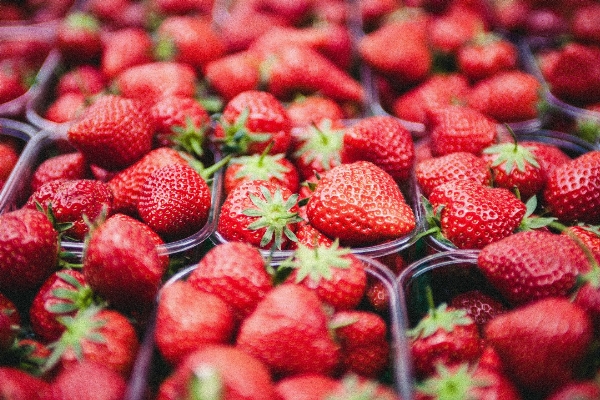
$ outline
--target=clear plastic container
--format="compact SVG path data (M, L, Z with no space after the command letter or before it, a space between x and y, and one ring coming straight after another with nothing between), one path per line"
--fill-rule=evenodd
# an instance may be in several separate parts
M356 255L364 263L368 276L383 284L389 297L389 308L382 316L387 322L389 331L388 333L391 343L390 347L392 358L390 367L392 383L395 389L403 400L412 400L412 381L409 374L411 370L406 338L404 334L406 328L404 324L407 319L402 313L399 295L401 291L396 278L386 266L369 257ZM163 360L155 347L153 338L154 334L153 326L149 325L133 371L125 400L141 400L150 398L148 394L150 388L154 389L170 373L169 368ZM169 285L178 280L186 280L197 265L191 265L181 270L170 278L163 287Z
M5 185L5 189L0 197L0 213L17 209L25 203L31 193L29 187L35 168L52 154L60 153L60 143L66 141L65 130L57 131L45 130L35 135L25 147L18 162ZM207 222L204 227L192 235L182 239L165 243L160 250L166 253L173 259L173 257L182 258L181 262L187 263L197 261L204 251L201 244L209 238L216 226L216 206L221 195L222 178L221 169L214 175L211 187L211 200L212 204ZM62 244L64 250L70 253L76 258L81 258L84 246L83 242L67 241L63 239Z
M0 140L4 141L5 140L9 141L12 146L13 144L20 155L31 138L37 133L38 130L28 124L16 120L5 118L0 118ZM0 199L2 199L5 195L8 179L0 187Z

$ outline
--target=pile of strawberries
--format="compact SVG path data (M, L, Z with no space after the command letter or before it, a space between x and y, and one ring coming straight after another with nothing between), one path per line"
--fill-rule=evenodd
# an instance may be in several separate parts
M499 13L481 1L359 1L352 8L343 0L256 0L240 2L161 0L88 0L58 21L53 46L60 55L60 66L44 85L44 98L29 103L26 117L50 123L30 141L4 192L12 198L0 213L0 393L18 399L192 399L401 398L466 398L470 392L479 399L497 386L509 398L553 399L579 385L597 391L598 297L600 198L600 150L568 133L526 132L542 124L543 83L532 73L525 72L513 36L497 36ZM476 249L480 290L444 298L432 289L429 315L403 333L396 276L429 253L457 254ZM599 92L588 85L588 97ZM360 78L375 79L372 87Z

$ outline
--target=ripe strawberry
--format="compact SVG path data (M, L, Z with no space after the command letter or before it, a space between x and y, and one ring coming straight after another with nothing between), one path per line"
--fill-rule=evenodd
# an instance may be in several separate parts
M414 145L411 134L397 119L389 116L373 116L364 118L347 129L344 134L342 153L342 163L350 163L362 160L369 161L384 170L398 182L407 181L412 172L414 161Z
M20 76L18 72L5 69L6 68L0 68L0 104L5 103L18 98L26 93L28 89L22 81Z
M453 180L437 186L430 194L429 199L433 216L438 222L441 234L455 246L461 249L480 249L489 244L500 240L514 233L519 226L526 212L526 206L509 191L503 188L490 188L479 183L467 180Z
M389 364L390 358L390 345L387 336L387 325L384 319L377 314L366 311L339 311L333 315L330 324L333 328L336 339L342 347L341 366L342 373L353 373L366 377L374 379L381 375Z
M547 400L570 400L574 399L589 400L600 398L600 385L594 380L587 380L583 381L576 381L570 382L557 390L547 397Z
M236 319L240 321L254 311L258 303L273 287L272 279L266 268L266 263L258 249L250 244L239 242L230 242L217 245L207 252L192 272L188 278L188 282L197 289L213 294L224 300L233 311Z
M307 18L310 11L313 5L313 1L309 0L292 1L284 0L254 0L254 6L258 10L281 17L291 25L298 25L303 19Z
M250 90L238 94L226 104L219 122L215 128L214 137L216 141L226 153L245 154L260 154L273 142L269 154L287 153L291 142L291 122L283 105L273 94L264 91Z
M541 85L535 76L525 72L515 70L513 71L500 72L490 77L477 82L468 95L467 100L467 104L471 107L481 112L487 116L499 122L515 122L528 120L536 118L538 115L537 107L540 100L540 95Z
M213 5L213 0L152 0L152 9L160 15L181 15L189 13L209 14Z
M394 115L404 120L421 123L426 123L427 111L440 107L446 106L463 102L466 97L469 90L469 84L465 76L455 73L448 74L434 74L415 87L407 91L395 98L391 106L391 109Z
M577 274L588 269L589 265L582 251L577 244L565 235L559 235L543 231L526 231L516 233L494 243L489 244L482 249L478 257L478 265L480 269L494 287L502 294L505 299L514 304L521 304L551 296L565 296L574 288ZM551 258L547 256L550 252L555 255Z
M427 114L427 118L426 127L430 134L431 140L430 146L433 156L439 156L459 151L464 151L479 155L483 149L493 144L496 137L496 123L491 119L480 112L470 107L465 107L456 105L452 105L431 110Z
M53 273L44 283L33 299L29 312L29 322L34 333L45 342L52 342L59 339L64 330L64 326L59 322L58 318L65 315L74 316L78 310L91 306L94 301L92 290L86 282L83 273L76 270L62 270Z
M471 180L486 186L491 185L492 176L487 163L480 157L468 152L454 152L438 157L431 158L423 160L417 163L415 167L415 175L422 192L425 197L429 197L432 191L438 186L444 183L454 180Z
M332 246L335 240L333 240L322 233L312 226L308 221L304 220L298 223L295 233L298 241L290 243L289 249L296 250L301 245L308 247L327 246ZM305 219L305 207L300 207L300 215Z
M366 289L367 275L362 262L350 253L350 249L339 247L337 243L329 245L318 245L306 246L299 243L292 256L281 264L281 268L292 268L292 272L286 281L304 285L317 293L321 301L331 306L336 310L348 310L353 309L359 304L363 297Z
M219 58L225 54L225 45L221 38L213 28L209 19L201 16L183 15L169 15L161 22L156 31L157 41L155 52L157 60L174 61L190 65L200 72L210 62Z
M353 395L363 399L369 399L374 400L378 399L385 400L401 400L395 390L388 386L372 380L366 379L355 374L350 373L343 376L340 381L341 384L338 387L328 398L332 400L341 400L351 398Z
M0 215L0 291L5 294L16 293L23 294L38 288L58 267L58 233L46 215L40 211L27 209L18 209Z
M78 93L84 95L86 98L99 93L106 89L107 84L106 79L98 67L88 64L83 64L72 68L59 77L56 88L56 93L58 97L67 93Z
M139 101L115 95L105 95L100 97L87 109L82 118L70 126L67 133L69 142L76 148L81 151L89 162L110 170L122 169L134 163L147 153L151 149L154 126L148 110Z
M449 305L450 307L458 309L464 309L469 317L476 323L481 330L489 320L506 311L506 307L497 299L479 290L476 289L465 292L453 297Z
M234 319L233 314L226 303L217 296L197 289L193 284L180 280L172 283L162 288L159 295L154 335L155 345L165 360L172 365L179 365L186 356L195 350L210 344L227 344L232 336L234 325Z
M153 57L151 53L153 44L151 36L143 29L135 27L126 27L107 33L103 38L103 49L101 57L101 71L107 78L112 79L127 69L133 66L151 62Z
M75 364L71 367L63 371L51 382L49 390L44 399L51 400L108 400L124 398L126 391L127 383L124 377L101 363L88 361L85 361Z
M517 47L511 42L493 33L485 33L475 37L473 41L466 43L458 49L456 57L458 70L464 74L472 81L476 81L493 76L501 71L511 70L516 69L519 55Z
M593 224L600 224L600 210L598 202L599 197L598 193L600 174L600 151L590 151L556 168L548 178L543 194L544 204L553 216L564 222L578 221Z
M55 123L64 123L72 121L79 117L84 111L88 105L84 96L78 93L67 93L57 98L49 105L44 114L44 118Z
M55 367L60 371L66 370L84 361L90 361L102 364L115 371L125 378L129 377L139 346L139 342L134 327L125 315L113 310L96 307L91 307L79 311L74 317L68 316L61 317L61 321L65 326L65 330L58 341L53 343L53 352L43 368L47 371Z
M14 400L42 400L50 385L45 381L17 368L2 366L0 369L0 382L3 382L0 386L0 396Z
M467 363L448 368L441 366L438 368L435 375L420 383L416 387L416 399L421 400L430 400L446 398L464 398L491 399L493 398L511 400L517 400L521 399L521 395L515 386L502 372L488 369L480 366L474 366L470 367Z
M237 339L237 347L264 362L274 375L283 377L303 373L321 373L331 375L339 364L340 348L332 339L328 330L328 318L316 293L300 285L288 283L278 286L269 292L259 304L253 313L242 322Z
M85 179L90 177L90 170L85 158L81 152L70 152L72 153L61 154L54 156L42 161L40 165L36 167L31 179L30 188L32 192L36 191L45 183L53 180L62 179Z
M168 265L168 255L159 252L158 245L162 244L162 240L146 225L132 218L122 214L114 214L103 222L91 232L83 255L83 271L85 278L94 291L109 303L112 307L129 312L137 311L143 314L151 308L164 274Z
M318 374L303 374L301 375L296 375L281 379L276 384L275 389L277 394L281 400L299 400L320 399L325 398L339 387L339 381L329 376Z
M68 223L74 224L63 233L76 241L82 241L89 230L88 222L93 221L102 214L109 216L112 212L112 206L113 196L108 185L100 181L89 179L79 179L75 180L65 179L57 179L44 184L31 195L23 207L34 209L41 205L43 210L51 209L57 224Z
M62 19L57 29L56 35L56 44L65 62L77 64L96 61L102 52L102 42L100 28L100 21L92 14L85 12L72 12Z
M443 14L433 17L427 27L427 36L429 44L435 51L439 51L444 54L456 54L459 49L465 44L471 40L483 29L485 29L485 22L479 14L458 3L453 3Z
M297 196L286 188L268 181L247 181L236 186L229 194L222 203L217 227L217 231L226 241L238 241L245 242L264 249L274 248L278 250L285 249L291 241L296 241L294 233L296 224L302 220L298 215Z
M0 181L5 182L12 171L17 162L19 158L19 154L16 148L8 143L0 143Z
M406 202L402 193L390 175L375 165L367 161L359 161L349 164L342 164L329 171L319 182L308 202L306 211L309 222L317 229L332 238L338 238L343 246L362 246L397 239L411 232L415 227L415 219L413 211Z
M310 95L308 96L300 96L287 105L287 112L291 120L294 127L306 127L314 125L319 126L323 120L328 120L333 121L335 126L345 118L345 114L344 110L340 104L331 98L318 95Z
M202 397L206 391L214 390L225 398L232 399L248 398L258 400L268 400L276 398L273 380L266 366L255 357L235 347L220 345L211 345L198 350L190 354L159 387L157 400L173 400Z
M183 238L200 230L208 220L211 204L211 195L209 186L201 175L189 165L183 164L175 164L162 167L154 171L146 180L141 189L137 206L138 213L144 222L153 230L166 240Z
M228 102L237 95L245 91L252 90L258 90L260 82L260 74L259 69L260 61L260 57L252 52L248 51L241 51L225 55L208 63L205 68L204 73L205 79L213 90L222 97L225 102Z
M287 188L293 193L299 192L299 174L294 164L282 154L271 155L262 153L245 156L235 157L230 160L224 174L224 189L226 196L236 186L241 183L250 180L258 180L269 181Z
M600 44L600 29L597 23L600 17L600 5L592 3L588 5L579 7L573 11L573 14L570 21L572 34L577 41Z
M420 320L418 324L407 332L410 339L410 349L413 361L413 366L418 380L433 375L437 364L449 366L466 362L470 363L476 361L480 353L480 338L477 324L467 315L466 310L449 308L443 303L436 308L432 308L425 317Z
M551 297L533 302L496 317L487 324L485 330L485 338L497 351L509 376L521 387L534 393L548 393L573 379L576 369L583 359L592 339L592 328L588 317L582 309L565 298L555 298Z

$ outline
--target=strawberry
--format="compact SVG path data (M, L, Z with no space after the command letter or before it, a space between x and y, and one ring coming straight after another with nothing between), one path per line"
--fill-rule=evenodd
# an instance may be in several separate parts
M58 97L49 105L44 114L44 118L55 123L66 123L74 120L82 114L87 106L86 99L82 94L76 93L67 93Z
M389 364L390 358L390 346L387 336L387 325L383 318L376 314L369 311L337 311L332 317L330 324L334 329L334 334L342 349L341 366L343 373L353 373L373 379L381 375Z
M7 143L0 143L0 181L5 182L8 178L19 158L19 154L16 148L11 145Z
M81 119L70 125L67 133L69 142L76 148L81 151L89 162L110 170L122 169L134 163L147 153L151 149L154 126L149 112L140 102L117 95L105 95L98 98L86 111Z
M543 194L544 204L552 215L565 222L579 221L594 224L600 223L600 210L597 203L600 198L598 191L600 175L600 151L590 151L556 168L548 178Z
M350 398L353 396L358 396L358 398L376 400L376 399L387 400L400 400L399 395L390 387L373 380L366 379L351 373L343 376L340 381L341 385L328 397L332 400L341 400Z
M449 366L466 362L475 362L480 353L480 337L477 325L467 314L465 310L449 308L444 302L437 307L431 308L427 315L420 320L418 324L407 332L410 342L410 349L413 361L413 366L418 380L433 375L437 364Z
M216 31L212 28L211 21L207 18L189 15L172 15L166 17L160 24L156 30L157 40L155 51L158 60L165 60L174 61L190 65L198 71L202 71L205 66L211 61L215 60L225 54L225 45Z
M574 37L577 41L600 44L600 30L596 22L600 16L600 5L592 3L586 6L579 7L574 11L570 21L571 25L571 31Z
M464 74L472 81L476 81L490 77L501 71L511 70L516 69L519 55L517 47L511 42L493 33L487 33L476 36L473 41L466 43L458 49L456 57L458 70Z
M318 95L312 95L308 96L299 96L287 105L287 112L291 120L294 127L305 127L315 125L319 125L325 119L341 123L345 116L344 110L340 104L331 98Z
M255 357L235 347L220 345L210 345L189 354L167 379L161 383L158 392L157 400L174 400L201 397L208 391L214 390L225 398L236 399L248 398L258 400L268 400L276 398L274 384L269 371L263 363Z
M103 38L103 49L101 57L101 71L107 78L112 79L125 70L133 66L151 62L152 60L152 52L153 43L150 34L141 28L131 27L126 27L107 33Z
M124 377L101 363L88 361L82 361L61 372L51 383L48 393L44 399L51 400L74 400L78 399L101 400L107 400L123 398L126 392L127 383Z
M288 283L276 287L263 298L253 313L242 322L236 342L237 347L264 362L274 375L283 377L303 373L320 373L332 375L339 363L340 348L332 339L328 330L328 318L316 293L300 285Z
M100 21L92 14L84 12L72 12L62 19L57 29L56 45L58 48L64 61L71 63L79 63L96 61L102 52L102 42L100 30Z
M297 250L300 245L308 247L327 246L332 246L335 240L333 240L322 233L312 226L309 222L305 220L298 223L295 233L298 241L290 243L289 249ZM305 211L305 207L300 208L300 216Z
M32 192L36 191L44 184L52 180L63 179L84 179L90 176L89 166L86 161L82 153L78 152L73 152L69 153L61 154L49 158L43 161L36 167L31 179L30 186Z
M513 304L521 304L551 296L566 296L574 287L577 275L581 271L585 271L588 264L582 251L576 243L566 236L543 231L526 231L516 233L503 239L485 246L478 255L478 264L479 268L489 281L503 296L507 300ZM551 258L547 256L550 252L555 255Z
M154 11L160 15L181 15L189 13L207 14L211 11L214 1L212 0L152 0L151 4Z
M426 30L429 43L433 50L441 52L443 54L456 54L459 49L465 44L474 38L481 30L485 29L485 22L479 14L458 3L453 3L443 14L433 17L429 23Z
M197 289L213 294L224 300L233 311L236 319L240 321L254 311L258 303L273 287L272 279L266 268L266 263L257 247L242 242L230 242L217 245L208 251L188 277L188 282Z
M225 105L221 118L214 131L214 138L224 152L239 154L258 154L263 152L270 142L274 142L269 152L272 154L285 153L289 148L291 141L291 122L283 105L273 94L264 91L250 90L238 94Z
M271 155L262 153L245 156L235 157L230 160L224 174L224 188L226 196L236 186L241 183L250 180L258 180L269 181L285 187L295 194L299 189L299 174L294 164L282 154Z
M281 379L276 384L275 389L277 394L281 400L299 400L320 399L325 398L338 388L339 382L335 379L326 375L316 374L303 374L301 375L296 375Z
M49 387L49 384L43 380L14 367L8 367L2 366L0 369L0 381L2 384L0 387L0 396L14 400L42 400Z
M416 399L421 400L430 400L446 398L464 398L491 399L493 398L511 400L519 400L521 397L519 391L511 381L503 373L478 366L471 367L467 364L462 364L448 368L440 365L436 371L435 375L416 385Z
M369 161L384 170L398 182L407 181L412 172L414 161L414 145L411 134L397 119L390 116L373 116L364 118L347 129L344 134L342 153L342 163L349 163L360 161Z
M160 251L157 246L162 245L162 240L146 225L134 219L123 214L114 214L92 231L88 239L83 258L83 271L85 278L93 291L109 302L112 307L130 312L134 311L145 312L151 307L168 264L168 256Z
M0 104L6 103L10 101L18 98L26 93L28 89L21 79L19 74L15 71L8 70L4 68L0 68Z
M195 350L210 344L227 344L232 336L234 325L233 313L225 302L215 295L199 290L193 284L180 280L172 283L162 288L159 295L154 335L155 344L163 358L173 365L179 365L186 356Z
M59 371L67 370L84 361L90 361L103 364L123 377L128 378L131 372L139 346L139 341L133 325L123 314L113 310L96 307L91 307L79 311L75 316L63 316L60 320L65 326L65 330L59 339L53 343L53 350L51 355L44 366L44 370L48 371L56 366Z
M526 212L526 206L509 191L503 188L490 188L479 183L467 180L453 180L437 186L430 194L429 200L434 219L438 220L439 228L442 236L460 249L480 249L491 243L496 242L514 233L519 226Z
M368 245L396 239L411 232L415 227L415 218L413 212L406 202L402 193L390 175L375 165L367 161L360 161L348 164L342 164L329 171L319 182L306 207L308 220L315 228L332 238L338 238L343 246L355 246ZM374 204L373 199L378 199Z
M217 227L217 231L226 241L239 241L248 243L264 249L274 248L278 250L286 248L290 242L296 240L294 233L296 225L301 219L298 215L297 196L286 188L268 181L247 181L236 186L225 199L221 206Z
M84 64L72 68L59 77L56 88L57 97L67 93L78 93L88 97L99 93L106 89L107 84L106 79L98 67L88 64Z
M86 282L82 272L75 270L62 270L53 273L44 283L33 299L29 312L29 319L33 332L41 339L45 342L52 342L58 340L64 330L64 326L59 322L58 318L65 315L74 316L78 310L89 307L94 301L92 290Z
M183 164L175 164L162 167L153 172L147 179L141 188L137 209L138 213L144 222L153 230L166 239L181 238L188 236L200 230L207 223L212 203L210 189L203 177L189 165Z
M499 122L515 122L533 119L538 116L537 106L540 100L541 83L534 76L528 73L514 70L516 71L512 71L500 72L490 77L477 82L467 97L467 104L471 107L478 110L487 116Z
M103 213L109 216L112 212L112 206L113 196L107 184L96 180L88 179L78 179L74 180L62 179L57 179L44 184L31 195L23 207L34 209L41 206L43 210L51 209L56 223L72 223L71 227L63 234L77 241L82 241L89 230L88 222L93 221Z
M430 146L433 156L439 156L459 151L464 151L479 155L483 149L493 144L496 136L496 123L491 119L487 117L479 111L472 108L455 105L451 105L431 110L427 114L426 127L430 134L431 140Z
M245 91L252 90L258 90L260 82L260 74L259 69L260 61L260 57L252 52L248 51L242 51L225 55L206 64L204 72L204 76L210 88L222 97L225 102L228 102L237 95Z
M471 153L459 151L447 154L439 157L435 157L423 160L417 163L415 167L415 175L422 192L425 197L429 197L432 191L438 186L444 183L454 180L471 180L486 186L491 185L492 176L487 163L482 158Z
M58 268L58 233L46 215L40 211L27 209L18 209L0 215L0 291L6 294L13 293L25 293L36 289Z
M479 290L475 289L454 296L449 304L449 306L453 308L466 310L467 314L478 326L481 330L489 320L506 311L504 304L494 297Z
M360 260L350 253L350 249L340 248L337 242L330 245L317 245L307 246L299 244L290 258L282 262L280 268L291 268L292 272L287 281L303 285L316 292L321 301L331 306L336 310L349 310L355 308L362 299L365 292L367 277L364 266Z
M165 166L176 164L183 164L187 162L182 153L167 147L161 147L152 150L142 157L139 161L128 167L120 171L107 182L114 195L113 208L115 212L124 213L130 215L136 215L137 211L137 205L141 192L142 187L149 176L155 171Z
M536 301L495 317L485 326L485 338L497 351L509 376L521 387L534 393L547 393L563 385L574 378L576 369L583 359L592 339L592 328L588 317L582 309L567 299L550 297Z
M600 397L600 386L595 380L586 380L584 381L574 381L567 384L557 390L547 397L548 400L570 400L574 399L589 400L593 400Z
M303 19L307 18L308 14L312 7L314 2L310 0L291 1L287 0L255 0L253 6L257 8L257 10L276 15L281 17L291 25L298 25Z
M404 120L421 123L426 123L427 111L440 107L446 106L462 102L466 97L469 90L469 84L465 76L455 73L448 74L436 74L431 76L415 87L407 91L395 98L391 106L391 109L394 115Z

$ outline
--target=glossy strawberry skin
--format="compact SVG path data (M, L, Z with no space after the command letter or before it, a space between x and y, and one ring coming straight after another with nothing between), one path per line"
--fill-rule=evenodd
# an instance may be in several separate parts
M367 161L359 161L351 164L342 164L334 168L322 177L308 202L306 211L309 222L317 229L332 238L339 238L342 245L354 246L367 245L388 240L396 239L409 233L416 225L414 214L404 199L404 197L392 177L380 168ZM381 199L381 203L373 204L372 199Z
M314 95L296 99L287 106L287 111L294 127L309 126L313 124L318 125L322 120L327 119L333 121L339 121L343 120L345 116L343 108L335 101L331 98L318 95Z
M101 71L108 79L115 79L120 73L133 66L151 62L152 60L151 50L153 45L152 39L149 33L140 28L132 27L127 27L110 32L107 36L103 38L103 49L101 57Z
M487 41L468 43L462 46L457 53L457 62L459 70L471 79L470 80L475 81L492 76L501 71L510 70L517 68L518 55L518 51L515 45L509 41L501 39L494 40L490 38L492 40Z
M460 294L454 297L448 306L455 308L461 308L466 310L468 316L472 318L475 323L482 329L489 320L502 313L507 309L501 301L479 290L472 290Z
M238 94L248 90L258 90L260 82L260 75L259 71L260 57L249 51L243 51L225 55L208 63L204 72L205 78L211 87L227 102L234 98Z

